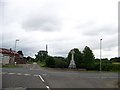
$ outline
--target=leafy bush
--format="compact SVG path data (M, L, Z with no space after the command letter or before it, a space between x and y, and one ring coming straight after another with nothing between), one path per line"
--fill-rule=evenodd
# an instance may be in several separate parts
M102 63L101 67L102 69L102 71L119 71L120 73L120 64L116 64L106 63ZM94 65L94 69L92 70L96 70L99 71L100 69L100 65L101 64L97 63Z
M120 71L120 65L118 64L109 64L111 63L105 64L106 63L102 64L102 70L105 71Z
M112 64L112 67L110 71L116 71L120 72L120 64Z
M53 57L49 56L48 56L45 61L46 66L49 67L53 68L55 65L55 61Z
M57 59L56 61L55 59L55 67L58 68L67 68L67 63L65 61Z

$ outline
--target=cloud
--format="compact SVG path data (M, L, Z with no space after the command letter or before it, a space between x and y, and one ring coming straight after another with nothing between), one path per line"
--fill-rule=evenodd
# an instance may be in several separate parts
M1 0L0 3L0 13L1 11L0 15L0 19L3 20L3 13L5 5L5 1L4 3L3 0ZM0 25L2 23L0 20Z
M103 26L99 27L95 28L97 27L93 28L89 29L90 30L86 30L82 33L85 35L92 36L100 35L98 34L111 35L115 34L119 31L117 31L117 26L113 27L115 26L108 25L110 26Z
M33 8L27 12L29 13L24 16L26 18L21 21L21 27L27 31L42 31L47 32L54 31L58 31L60 30L62 26L61 27L62 23L60 22L62 22L60 17L59 12L64 4L63 2L59 0L57 1L52 0L50 1L48 0L48 2L45 1L42 5L39 1L38 3L40 4L36 4L39 6L35 6L36 5L34 2L33 6L34 5L34 8Z
M29 55L34 56L39 50L43 50L45 49L45 45L48 44L49 55L57 56L56 55L62 56L66 56L71 49L74 48L79 48L81 52L85 46L89 46L95 53L95 57L99 57L99 42L100 38L103 38L102 45L103 45L104 57L109 57L118 55L116 53L112 54L112 52L118 52L115 48L119 45L117 45L117 35L118 31L117 30L117 5L116 0L108 0L104 1L98 0L89 0L91 1L85 0L33 0L6 0L4 4L4 14L1 14L2 11L0 11L0 17L4 15L4 24L2 28L1 30L0 28L0 35L1 44L6 48L13 48L14 50L15 43L15 39L20 39L20 40L17 44L17 50L22 50L25 55ZM107 52L108 53L111 52L108 56Z
M34 17L30 18L22 23L22 28L26 30L30 30L28 31L32 30L32 31L34 30L37 31L35 30L40 31L46 31L50 32L51 31L55 31L60 29L60 25L58 20L52 17L46 17L42 16L40 17Z

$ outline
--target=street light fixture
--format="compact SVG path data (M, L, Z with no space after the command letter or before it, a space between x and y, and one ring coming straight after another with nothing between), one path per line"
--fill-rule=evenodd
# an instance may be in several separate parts
M18 40L19 42L19 39L16 39L15 42L15 52L16 50L16 44Z
M13 64L15 62L15 58L16 46L17 41L19 41L19 39L16 39L15 42L15 50L14 55L14 59Z
M101 53L102 45L102 39L100 39L100 71L101 73L102 69L101 63L102 65L101 61L101 59L102 51Z

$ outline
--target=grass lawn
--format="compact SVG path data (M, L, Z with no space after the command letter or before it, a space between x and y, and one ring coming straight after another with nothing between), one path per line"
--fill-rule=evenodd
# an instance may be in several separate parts
M33 64L33 62L27 62L27 64Z
M20 67L20 66L7 64L6 65L2 65L2 68L15 68Z
M45 67L45 63L43 63L37 62L37 64L41 67Z
M111 63L114 64L120 64L119 62L113 62L115 63Z

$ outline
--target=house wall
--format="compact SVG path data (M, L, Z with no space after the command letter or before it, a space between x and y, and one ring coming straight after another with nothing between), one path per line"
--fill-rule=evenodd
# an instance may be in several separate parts
M3 55L2 58L2 64L5 65L5 64L9 64L10 57L7 55Z
M27 61L27 59L23 57L24 56L20 54L15 51L10 49L0 48L0 63L4 65L7 64L14 64L16 62L18 64L25 64Z
M17 64L26 64L27 60L28 59L20 58L16 58L15 61Z
M3 56L0 52L0 63L2 63L2 60Z

